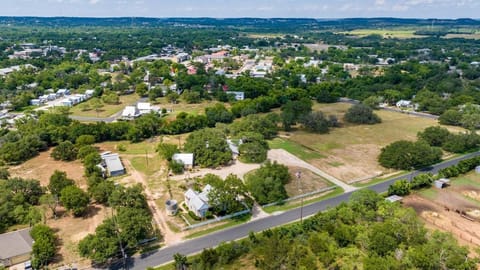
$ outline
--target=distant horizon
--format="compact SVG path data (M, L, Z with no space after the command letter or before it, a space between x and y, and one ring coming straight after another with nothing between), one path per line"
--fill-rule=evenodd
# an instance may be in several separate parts
M427 18L415 17L393 17L389 16L379 17L333 17L329 18L325 17L261 17L244 16L238 17L221 17L199 16L166 16L162 17L142 16L59 16L61 15L55 16L29 15L0 15L0 17L7 18L46 18L44 19L53 18L73 18L96 19L119 19L128 18L151 19L213 19L217 20L234 19L278 19L293 20L297 19L314 20L338 20L361 19L390 19L413 20L469 20L480 21L480 17L476 18L470 17L446 18L436 17Z
M96 18L134 17L151 18L286 18L310 18L314 19L329 18L395 18L418 19L438 18L442 19L479 18L480 1L476 0L360 0L353 1L349 0L246 0L239 1L225 0L180 0L172 1L150 0L2 0L2 7L0 11L0 16L31 17L63 17Z

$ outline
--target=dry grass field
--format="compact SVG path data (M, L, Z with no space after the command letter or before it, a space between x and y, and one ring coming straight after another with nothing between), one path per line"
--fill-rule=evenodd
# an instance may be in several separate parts
M359 125L345 124L341 127L332 129L328 134L317 134L299 130L280 134L280 139L276 139L270 144L272 148L282 148L303 159L329 174L346 182L352 182L394 172L381 167L376 160L381 148L397 140L416 140L417 133L430 126L438 125L436 120L418 117L405 114L380 110L375 112L382 118L382 123L374 125ZM342 103L332 104L315 104L314 110L319 110L328 115L332 114L341 119L351 105ZM447 127L452 130L460 130L455 128Z

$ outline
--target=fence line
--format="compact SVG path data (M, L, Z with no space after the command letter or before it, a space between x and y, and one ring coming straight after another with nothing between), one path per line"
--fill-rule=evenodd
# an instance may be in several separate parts
M235 217L246 214L251 212L251 210L249 209L248 209L228 215L217 217L214 219L191 225L188 226L183 228L183 230L188 230L193 229L207 225L217 222L218 222Z

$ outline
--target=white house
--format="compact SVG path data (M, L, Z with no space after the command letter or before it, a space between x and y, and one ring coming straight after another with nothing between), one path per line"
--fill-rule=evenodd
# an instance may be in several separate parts
M206 216L206 213L210 207L209 202L208 195L212 188L208 183L203 189L201 193L199 193L190 188L186 191L184 195L185 201L186 206L197 216L203 218Z
M126 106L122 112L122 119L127 120L131 120L139 116L140 116L140 112L136 106Z
M232 91L227 91L226 94L229 95L234 95L235 100L240 101L240 100L244 100L245 97L244 92Z
M186 169L188 169L193 168L194 164L194 154L192 153L176 153L172 156L172 160L173 160L179 163L182 163Z

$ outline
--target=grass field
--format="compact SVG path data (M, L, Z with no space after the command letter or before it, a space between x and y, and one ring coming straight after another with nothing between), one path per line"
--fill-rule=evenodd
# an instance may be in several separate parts
M401 39L416 38L421 38L425 36L416 35L414 34L416 30L410 29L357 29L352 31L344 32L340 32L343 34L351 35L360 37L364 37L370 35L380 35L384 37L382 38L397 38Z
M480 32L475 32L477 33L467 34L447 34L447 35L443 37L447 39L459 38L468 39L472 39L479 40L480 38Z
M137 94L132 94L128 95L124 95L120 96L120 103L112 105L108 104L104 104L104 107L101 108L98 113L93 109L86 111L82 111L82 104L90 104L91 100L87 101L76 106L72 107L70 111L72 115L78 116L91 117L108 117L124 109L125 106L134 104L138 101L139 97Z
M204 114L205 108L214 105L218 102L214 101L203 101L202 103L194 104L188 104L180 100L178 103L174 104L167 101L166 98L160 98L156 101L155 105L163 109L164 107L167 111L171 111L167 116L168 119L174 119L180 112L184 112L196 115L200 114ZM224 105L228 107L227 104Z
M359 125L345 124L341 127L332 129L328 134L316 134L300 130L292 132L280 134L280 138L271 142L271 148L282 148L303 159L322 170L344 181L348 182L377 177L396 172L391 170L387 170L379 165L377 161L381 148L397 140L416 140L417 133L430 126L438 125L436 120L422 118L400 113L381 110L376 112L382 119L382 123L374 125ZM340 120L351 105L342 103L332 104L314 104L314 110L319 110L328 115L336 115ZM448 129L457 130L453 128Z

